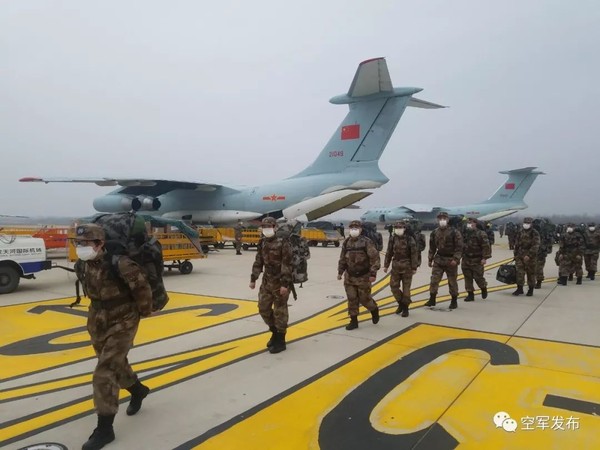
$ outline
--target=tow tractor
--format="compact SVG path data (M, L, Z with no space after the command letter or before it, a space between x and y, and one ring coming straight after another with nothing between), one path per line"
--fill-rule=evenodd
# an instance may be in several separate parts
M18 288L21 278L30 279L35 279L35 273L52 268L51 261L46 258L46 247L43 239L28 236L8 235L1 234L0 237L0 294L6 294L14 291Z

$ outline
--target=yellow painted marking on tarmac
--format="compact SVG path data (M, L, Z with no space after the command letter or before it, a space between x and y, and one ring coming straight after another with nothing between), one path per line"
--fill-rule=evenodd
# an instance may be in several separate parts
M4 306L0 308L2 319L2 332L0 336L0 380L39 371L95 357L86 329L86 317L73 315L68 312L68 307L56 310L48 309L40 313L27 312L35 307L45 307L49 308L68 305L74 299L67 298L30 304ZM143 319L136 336L136 345L145 344L191 332L229 321L256 315L256 302L205 296L175 293L170 293L170 301L165 310L159 315ZM1 349L8 345L16 345L20 342L42 337L49 334L81 327L81 331L71 333L47 343L50 347L48 352L36 352L34 348L27 354L17 355L3 353ZM228 305L232 309L217 315L206 315L208 305ZM78 347L70 349L61 349L57 344L80 343ZM77 311L87 311L87 308L76 308ZM52 346L56 346L56 351L52 351Z
M219 450L227 448L243 448L247 450L279 449L284 441L289 448L320 449L319 433L328 414L341 405L344 398L357 390L380 371L395 363L400 364L416 350L441 342L460 339L473 339L504 343L517 351L521 359L520 364L491 365L489 355L485 351L468 349L453 351L438 357L398 384L388 378L391 388L370 412L368 424L361 423L354 417L353 427L371 427L386 434L387 438L418 432L436 422L465 449L597 448L600 417L587 413L576 412L556 407L544 406L544 398L549 394L562 396L600 404L600 348L544 341L427 325L421 325L371 349L338 368L325 372L314 381L250 414L243 414L231 423L210 431L189 443L199 450ZM521 418L547 417L551 426L553 417L564 418L563 427L570 416L577 419L578 429L553 430L539 428L536 420L532 431L525 430ZM494 424L493 417L498 411L504 411L517 421L518 429L514 432L508 432Z

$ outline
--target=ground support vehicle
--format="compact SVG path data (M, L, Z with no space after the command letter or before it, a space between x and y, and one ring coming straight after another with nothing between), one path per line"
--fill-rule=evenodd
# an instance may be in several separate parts
M302 228L301 236L307 240L309 246L316 246L320 244L324 247L331 245L339 248L341 241L342 243L344 239L341 235L337 230L325 230L314 228Z
M21 278L30 279L35 279L35 273L52 268L51 261L46 259L46 247L43 239L28 236L10 235L1 234L0 237L0 294L5 294L13 292L18 288Z

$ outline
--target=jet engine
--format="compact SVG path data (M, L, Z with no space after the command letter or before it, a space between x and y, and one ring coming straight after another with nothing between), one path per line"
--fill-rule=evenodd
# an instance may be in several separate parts
M116 195L107 195L94 199L93 206L97 211L102 212L114 213L119 212L127 212L132 210L137 211L142 207L142 203L137 197L122 195L114 194Z
M160 208L161 204L160 200L156 198L152 197L144 196L138 196L136 199L140 201L141 205L140 209L142 210L149 211L156 211Z

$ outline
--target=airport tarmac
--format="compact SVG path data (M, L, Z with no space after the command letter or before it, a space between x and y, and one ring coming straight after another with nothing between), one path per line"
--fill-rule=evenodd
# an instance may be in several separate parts
M293 449L354 450L401 449L600 449L600 332L600 281L584 280L583 285L556 286L556 267L550 254L546 266L547 280L532 297L510 295L514 288L495 281L497 267L512 257L505 239L497 239L485 274L491 290L488 299L465 304L463 280L458 310L448 310L447 285L443 282L435 311L422 306L428 297L430 270L424 262L413 280L410 317L395 315L396 305L389 288L389 277L380 270L373 291L383 316L376 326L363 308L358 330L346 331L347 315L343 283L336 280L339 248L312 247L308 281L298 292L298 301L290 300L287 351L272 356L264 346L269 337L256 305L258 290L248 289L254 249L237 256L232 248L211 252L207 259L195 261L192 274L166 273L165 282L172 298L163 312L142 321L129 361L151 391L138 415L127 417L123 405L115 420L116 439L106 449ZM74 276L58 268L40 274L36 280L23 280L17 292L0 297L0 448L21 449L36 444L55 443L69 449L79 449L96 425L91 398L91 376L95 363L85 328L87 306L68 308L74 297ZM128 401L128 391L121 391L123 404Z

